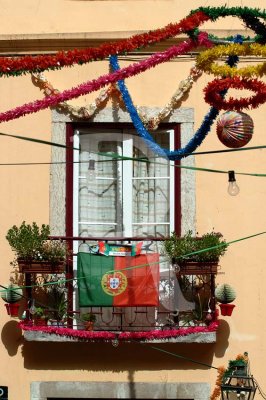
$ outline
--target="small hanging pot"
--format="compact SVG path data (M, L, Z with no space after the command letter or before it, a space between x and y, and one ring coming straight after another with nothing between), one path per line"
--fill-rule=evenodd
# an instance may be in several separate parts
M18 315L20 304L18 303L5 303L5 305L8 315L10 315L10 317L18 317Z
M224 304L220 303L219 306L221 310L221 315L226 316L231 316L234 308L236 306L233 304Z

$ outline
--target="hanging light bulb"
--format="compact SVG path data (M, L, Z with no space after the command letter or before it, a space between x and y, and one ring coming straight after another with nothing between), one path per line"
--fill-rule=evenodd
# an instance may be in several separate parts
M228 181L229 183L228 188L228 192L231 196L235 196L239 193L240 189L236 182L235 176L235 172L233 171L228 171Z
M32 299L31 303L31 307L29 309L30 314L34 315L36 313L35 300L36 299Z
M88 168L87 175L86 179L88 184L87 186L89 186L90 183L95 180L96 176L95 164L95 160L94 159L90 159L89 162Z

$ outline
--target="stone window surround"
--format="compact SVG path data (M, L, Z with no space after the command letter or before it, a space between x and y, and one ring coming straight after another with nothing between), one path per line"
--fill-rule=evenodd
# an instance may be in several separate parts
M58 398L63 400L68 399L114 399L118 398L123 399L165 399L188 400L208 400L210 396L210 384L203 382L196 383L192 382L179 383L175 382L170 383L162 382L109 382L105 381L101 382L93 382L75 381L71 382L59 381L53 381L49 382L31 382L31 395L30 400L46 400Z
M134 398L139 399L157 398L158 399L207 400L210 395L210 385L206 383L195 383L191 382L183 383L129 382L62 382L31 382L31 400L46 400L54 398L69 398L86 399L90 398L109 399L115 398L128 399ZM50 190L50 224L52 228L52 234L65 236L65 164L55 164L51 167ZM181 212L182 216L181 227L181 232L184 233L190 230L195 233L195 216L196 212L195 197L195 172L191 170L181 169ZM173 123L180 123L181 144L182 148L194 135L194 110L190 108L180 108L173 112L166 122ZM58 143L65 144L66 132L66 123L77 122L53 109L52 114L52 141ZM131 123L129 113L120 109L115 114L111 108L105 108L92 118L88 122L107 123ZM52 147L52 161L65 161L65 149ZM190 156L181 161L181 165L194 166L194 157ZM156 114L160 108L143 108L151 116Z
M52 235L65 236L65 200L66 196L65 189L65 164L52 164L50 174L50 223ZM195 171L186 169L181 169L181 213L182 217L181 224L181 233L183 234L190 230L195 234L195 220L196 214L195 191ZM173 111L170 117L165 122L180 124L181 145L183 148L194 135L194 110L191 108L180 108ZM65 144L66 134L66 123L77 122L81 120L75 120L53 109L52 114L52 142ZM114 114L112 108L105 108L88 121L90 123L112 123L116 124L123 123L131 123L130 115L125 111L119 108ZM65 149L57 147L52 147L52 162L65 162ZM190 156L181 160L181 164L194 167L194 156ZM142 109L147 113L149 117L154 115L161 109L143 107Z

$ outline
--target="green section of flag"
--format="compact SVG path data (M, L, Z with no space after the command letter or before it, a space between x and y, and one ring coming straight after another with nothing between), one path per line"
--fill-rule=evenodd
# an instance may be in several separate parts
M114 269L114 257L106 257L102 255L96 255L88 253L78 253L77 262L78 260L78 281L79 305L80 307L101 306L112 306L113 302L113 297L105 293L102 288L101 283L102 278L105 273Z

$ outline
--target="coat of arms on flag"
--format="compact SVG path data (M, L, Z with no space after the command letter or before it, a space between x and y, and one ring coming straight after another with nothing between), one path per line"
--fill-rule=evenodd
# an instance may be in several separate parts
M114 296L118 295L122 293L126 290L127 284L127 278L122 272L118 271L117 272L113 272L105 273L102 278L101 283L101 284L103 291L109 295Z

